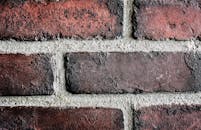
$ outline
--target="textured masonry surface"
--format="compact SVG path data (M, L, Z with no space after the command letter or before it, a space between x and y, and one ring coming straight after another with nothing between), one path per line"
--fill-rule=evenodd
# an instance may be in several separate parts
M104 130L201 130L201 116L200 112L201 94L200 90L201 82L201 0L0 0L0 130Z
M28 40L46 40L65 37L71 38L88 39L99 37L109 39L115 38L122 35L123 9L123 3L119 0L84 0L58 1L54 1L44 0L37 2L33 0L16 0L18 1L10 0L4 0L0 2L0 39L5 39Z
M135 112L135 129L138 130L171 130L200 130L201 128L201 106L177 106L173 105L175 106L153 106L145 108L141 108L141 109Z
M138 52L122 53L118 52L104 53L102 52L98 53L90 52L92 53L85 52L81 53L68 53L66 56L66 76L67 88L70 92L75 93L132 93L155 92L175 92L200 91L200 76L201 78L200 67L201 63L200 58L200 54L196 53L170 52Z
M28 56L21 54L1 54L0 57L0 95L9 95L7 96L16 95L48 95L53 93L53 80L54 82L53 74L50 61L51 56L47 54L40 54L26 55Z
M65 108L67 109L61 108L53 108L31 107L12 107L14 108L6 107L0 107L0 129L5 129L30 130L85 130L95 130L93 129L102 130L123 130L124 126L123 125L123 116L121 110L116 109L90 108L78 108L80 109L74 108Z

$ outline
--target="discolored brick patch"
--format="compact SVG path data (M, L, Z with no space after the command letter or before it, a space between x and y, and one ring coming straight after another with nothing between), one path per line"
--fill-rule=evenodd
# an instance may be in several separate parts
M152 1L144 0L138 0L135 2L134 11L135 9L135 14L133 18L134 29L135 31L134 36L139 39L165 40L166 39L185 40L196 39L200 39L201 37L201 15L200 0L150 0Z
M178 106L172 105L174 106L152 106L145 108L143 108L135 112L135 129L140 130L200 130L201 128L201 107L199 106Z
M54 82L53 74L50 61L51 56L48 54L35 54L31 55L15 54L1 54L0 57L0 95L45 95L49 94L48 95L53 93L53 80Z
M120 0L70 0L53 1L45 0L40 1L30 0L16 0L18 1L10 0L4 0L0 2L0 39L5 39L28 40L48 40L58 38L65 38L88 39L96 38L98 37L104 39L112 39L118 37L122 35L123 9L123 2Z
M67 90L71 92L76 94L85 93L99 93L97 94L106 93L135 93L158 92L181 92L196 91L200 91L201 79L201 67L200 53L188 52L190 53L180 52L131 52L127 53L119 52L112 52L108 53L98 52L77 52L73 53L67 53L65 58L66 78Z
M124 127L123 122L123 115L121 111L122 110L107 108L52 108L32 107L0 107L0 128L5 129L18 129L23 130L27 129L32 130L83 130L123 130Z

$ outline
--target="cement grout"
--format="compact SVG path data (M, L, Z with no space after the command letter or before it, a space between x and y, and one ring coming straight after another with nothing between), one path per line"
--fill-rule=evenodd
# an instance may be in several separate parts
M118 108L122 110L124 115L124 122L125 130L132 130L133 124L133 112L132 108L136 109L153 105L157 105L186 104L190 105L195 104L201 104L201 92L197 93L163 93L133 94L90 94L81 94L75 95L70 93L66 91L65 80L64 57L65 53L70 52L131 52L140 51L149 52L153 51L172 52L182 52L197 51L201 51L201 41L194 40L188 41L174 41L170 40L166 41L160 41L138 40L132 38L132 26L133 4L134 0L124 0L124 7L123 38L112 40L102 40L98 39L94 40L81 40L65 39L61 39L50 41L42 41L44 42L36 41L32 42L24 41L18 41L12 40L4 41L0 41L0 53L4 54L11 53L33 54L38 53L49 53L54 54L51 61L54 74L54 83L53 85L55 92L52 96L6 96L0 97L0 102L1 106L24 106L63 107L101 107Z
M42 53L50 53L54 54L58 53L75 52L128 52L142 51L147 52L153 51L174 52L178 52L197 51L201 51L201 41L156 41L140 40L138 41L133 39L127 38L129 39L123 38L125 39L107 40L103 41L103 40L80 41L72 40L61 40L38 42L39 41L33 42L29 42L23 41L25 42L13 41L0 41L0 53L21 53L25 54Z

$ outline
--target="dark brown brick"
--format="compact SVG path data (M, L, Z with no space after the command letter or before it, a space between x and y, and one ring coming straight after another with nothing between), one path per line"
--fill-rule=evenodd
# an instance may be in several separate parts
M50 61L50 57L49 55L41 54L35 54L27 56L22 54L4 54L0 55L0 95L35 95L52 94L53 92L53 85L52 87L53 81L53 73L51 67Z
M137 0L135 3L135 14L133 20L134 18L134 28L135 32L134 36L138 38L139 39L146 39L161 40L170 39L181 40L200 39L201 37L201 1L199 0L150 0L152 1L146 0Z
M107 108L65 108L67 109L61 108L53 108L31 107L12 107L14 108L6 107L1 107L0 110L0 129L7 129L12 130L10 129L21 130L123 130L124 126L123 125L123 115L121 111L122 110Z
M10 39L10 38L18 40L46 40L58 38L64 38L89 39L99 37L105 39L110 39L115 38L122 35L123 8L123 2L120 0L70 0L53 1L47 0L41 0L39 3L34 0L4 0L0 2L0 39Z
M192 52L187 53L181 52L132 52L128 53L114 52L109 53L95 52L90 53L84 52L79 53L68 53L66 56L66 74L67 88L69 92L76 93L132 93L155 92L178 92L197 91L201 91L201 54Z
M200 130L201 128L201 106L177 106L173 105L175 106L153 106L141 109L136 112L135 113L135 129L138 130Z

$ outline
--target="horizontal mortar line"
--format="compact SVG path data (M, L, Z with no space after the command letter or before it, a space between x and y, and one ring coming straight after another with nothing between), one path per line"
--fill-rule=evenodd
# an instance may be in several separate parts
M200 104L201 102L201 92L199 93L178 94L159 94L155 93L151 94L133 95L131 94L119 95L70 95L49 96L23 96L15 97L17 96L4 97L0 97L0 102L1 106L7 105L16 106L23 105L28 106L32 105L43 106L72 106L90 106L94 107L103 106L121 106L121 104L126 102L127 103L132 102L135 106L140 107L152 105L173 104Z
M74 98L98 98L102 99L107 98L124 98L141 97L158 96L170 96L168 95L175 96L200 96L201 98L201 91L195 92L191 91L187 92L148 92L136 94L128 93L120 93L114 94L110 93L100 94L82 94L74 94L67 91L62 88L62 91L58 91L52 95L40 95L20 96L21 95L17 96L0 96L0 99L7 99L15 98L13 99L22 98L27 98L25 99L32 98L55 98L63 96L61 97Z
M148 52L151 51L201 51L201 46L200 41L157 41L141 40L141 41L130 39L118 39L116 40L106 40L102 41L98 40L81 41L73 40L65 40L45 41L41 42L35 41L36 42L31 42L23 41L25 42L15 41L0 41L0 52L3 53L24 53L28 54L33 53L54 53L63 52L61 53L70 52L82 52L86 51L91 52L116 52L114 51L121 52L146 51Z

